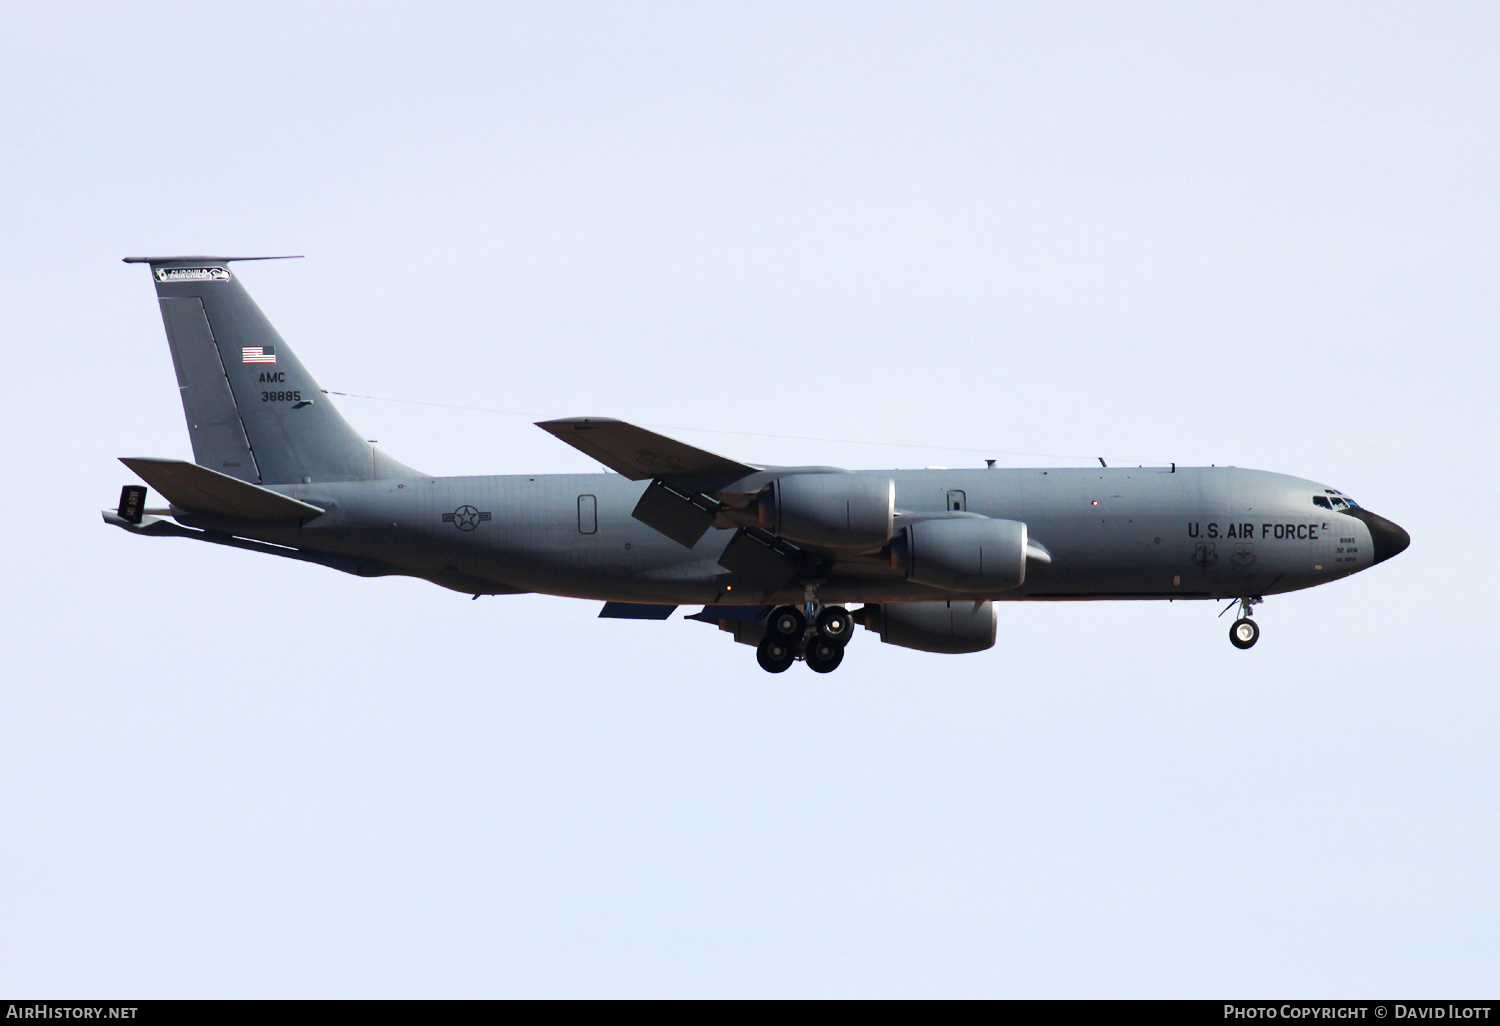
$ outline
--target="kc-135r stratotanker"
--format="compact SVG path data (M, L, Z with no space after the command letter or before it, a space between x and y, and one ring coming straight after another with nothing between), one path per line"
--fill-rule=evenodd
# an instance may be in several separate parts
M135 534L190 538L319 564L360 576L411 575L475 597L533 592L605 601L601 616L664 620L679 604L703 605L690 619L713 623L756 650L761 667L779 673L800 659L818 673L836 669L857 623L891 644L938 653L977 652L994 646L998 600L1238 599L1230 641L1244 650L1259 638L1252 607L1265 595L1302 589L1354 574L1405 550L1409 535L1335 489L1286 475L1225 467L851 471L825 466L779 467L741 463L611 418L568 418L537 425L613 470L611 474L430 477L394 461L351 428L257 307L224 256L128 258L151 268L187 420L195 461L128 457L122 461L170 503L166 509L145 509L146 487L129 485L106 521Z

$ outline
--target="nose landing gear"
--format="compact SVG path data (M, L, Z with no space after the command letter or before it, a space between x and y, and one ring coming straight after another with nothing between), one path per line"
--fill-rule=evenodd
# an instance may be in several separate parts
M1261 597L1246 597L1239 600L1239 616L1231 626L1229 634L1231 642L1236 648L1243 650L1253 647L1260 637L1260 629L1252 618L1253 606L1262 602Z
M1253 646L1258 639L1260 632L1258 626L1252 619L1242 618L1235 621L1230 630L1230 640L1235 647L1241 649L1247 649Z
M757 661L762 668L771 673L785 672L797 659L802 659L816 673L830 673L842 663L845 647L854 634L854 620L846 608L834 606L820 607L814 601L808 603L808 613L791 605L774 608L766 619L766 636L757 647Z

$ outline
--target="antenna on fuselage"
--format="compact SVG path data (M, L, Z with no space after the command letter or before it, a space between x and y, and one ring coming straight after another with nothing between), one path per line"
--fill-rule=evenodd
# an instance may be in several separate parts
M1103 457L1096 457L1100 463L1102 468L1107 468L1107 464Z

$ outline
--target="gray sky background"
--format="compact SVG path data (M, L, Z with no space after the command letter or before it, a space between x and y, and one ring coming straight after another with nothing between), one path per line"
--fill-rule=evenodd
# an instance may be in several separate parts
M0 993L73 996L930 995L1493 995L1500 963L1500 710L1488 589L1495 580L1497 233L1500 9L1491 4L137 5L9 6L0 38L0 302L10 391L0 413L11 512L0 601ZM1410 551L1354 579L1266 602L1258 648L1234 651L1212 604L1040 604L1002 608L997 648L966 658L918 654L858 636L838 674L763 674L750 651L700 623L598 622L596 604L535 596L487 599L106 529L97 516L132 478L115 456L191 454L149 279L125 254L306 252L306 261L241 266L244 282L326 389L513 411L498 415L347 398L342 411L396 458L434 474L593 470L526 418L618 415L745 460L863 467L1166 461L1259 467L1324 480L1411 531Z

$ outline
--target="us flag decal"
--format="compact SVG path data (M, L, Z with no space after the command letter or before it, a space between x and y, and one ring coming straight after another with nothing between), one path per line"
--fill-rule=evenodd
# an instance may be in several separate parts
M275 346L250 346L242 348L242 363L247 364L276 364Z

